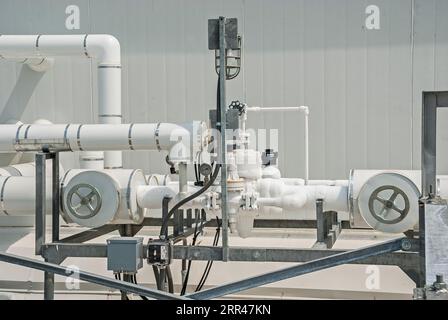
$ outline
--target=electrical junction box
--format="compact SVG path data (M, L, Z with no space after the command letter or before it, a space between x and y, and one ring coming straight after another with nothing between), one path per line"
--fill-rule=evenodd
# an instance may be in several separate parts
M143 267L143 238L139 237L114 237L107 240L107 269L116 272L123 272L134 273Z
M162 266L166 266L170 264L172 259L172 249L171 242L166 240L153 239L149 239L147 249L147 263L153 265Z

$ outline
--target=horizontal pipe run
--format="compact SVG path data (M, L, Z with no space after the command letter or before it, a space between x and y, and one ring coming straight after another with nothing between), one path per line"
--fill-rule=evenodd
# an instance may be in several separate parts
M93 58L98 61L98 111L100 124L120 124L122 120L121 89L121 50L119 41L113 35L101 34L81 34L77 35L0 35L0 58L10 61L26 64L33 70L43 72L49 69L53 64L53 58L63 56ZM107 151L104 155L104 168L117 168L122 167L122 153L118 151ZM81 158L81 167L89 167L92 165L84 163L84 158Z
M182 125L167 123L139 124L55 124L48 125L32 124L16 124L12 125L6 124L0 126L0 153L19 151L38 151L45 145L56 145L66 149L62 151L112 151L135 150L169 150L179 143L185 146L189 146L191 140L197 141L198 136L202 135L202 122L195 122Z

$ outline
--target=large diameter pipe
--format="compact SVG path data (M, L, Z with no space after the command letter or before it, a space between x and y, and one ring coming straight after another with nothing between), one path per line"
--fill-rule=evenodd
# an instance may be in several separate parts
M9 176L0 176L0 215L18 216L27 215L34 215L35 211L35 177ZM51 183L46 183L46 202L47 214L51 213L52 200Z
M79 35L0 35L0 58L28 64L33 70L40 71L45 71L51 64L51 57L70 56L76 56L96 59L98 62L98 112L100 124L120 124L122 120L121 95L121 51L119 42L115 37L105 34L90 35L84 34ZM117 168L122 167L122 155L120 151L107 151L104 155L104 168ZM92 163L86 163L91 155L84 156L80 157L81 167L91 167Z
M202 122L194 122L181 125L167 123L145 124L90 124L86 125L74 124L42 125L38 124L0 125L0 153L19 151L35 151L45 144L54 144L63 145L69 151L97 151L148 150L171 151L170 160L188 160L192 156L188 153L191 149L199 146L205 127Z
M34 162L28 162L30 163L25 163L7 166L5 167L0 167L0 176L24 176L31 177L35 176L35 171L36 171ZM52 161L47 159L46 164L46 173L48 177L51 177L52 173ZM60 174L64 174L64 170L62 165L63 164L59 163L59 170Z

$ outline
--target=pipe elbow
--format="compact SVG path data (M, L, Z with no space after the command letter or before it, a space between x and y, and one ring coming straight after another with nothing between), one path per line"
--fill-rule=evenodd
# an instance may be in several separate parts
M97 35L86 35L86 49L87 53L90 57L94 57L98 59L99 66L121 66L121 51L120 44L117 38L111 35L105 34L101 34Z

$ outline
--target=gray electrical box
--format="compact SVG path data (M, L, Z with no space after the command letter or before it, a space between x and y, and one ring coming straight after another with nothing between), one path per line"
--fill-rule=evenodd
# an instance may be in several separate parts
M107 269L112 271L119 272L127 272L131 273L136 272L143 266L143 238L139 237L114 237L107 240Z

